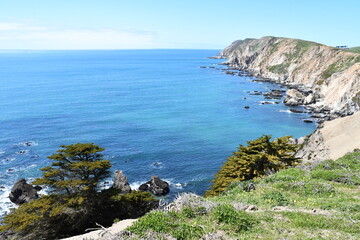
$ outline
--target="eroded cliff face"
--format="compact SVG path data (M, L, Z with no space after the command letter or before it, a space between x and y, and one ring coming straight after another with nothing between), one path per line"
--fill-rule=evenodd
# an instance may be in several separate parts
M293 87L297 89L306 97L313 100L302 102L309 107L320 110L329 110L338 116L343 116L350 115L360 110L360 54L346 51L312 42L295 39L272 37L264 37L260 39L248 39L236 41L220 53L219 57L228 59L226 63L235 68L239 68L250 72L255 75L271 79L273 81Z
M308 162L319 161L327 159L332 159L334 160L344 155L349 152L360 149L360 112L355 113L355 114L341 118L336 119L331 121L327 121L319 128L313 133L307 137L303 146L297 154L297 158L298 157L302 158L304 163Z

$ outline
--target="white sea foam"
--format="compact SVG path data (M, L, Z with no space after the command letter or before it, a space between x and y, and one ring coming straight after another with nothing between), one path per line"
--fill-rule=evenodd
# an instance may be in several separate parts
M9 213L11 208L16 208L17 206L10 201L9 196L9 192L10 194L11 187L7 186L0 186L2 187L0 190L0 218L1 218L5 215Z
M1 164L7 164L14 161L16 158L12 157L8 157L4 158L0 160Z
M38 146L38 143L35 141L30 140L30 141L21 142L14 145L19 146L23 146L27 147L34 146Z
M292 113L290 110L279 110L279 112L281 112Z
M186 185L187 187L187 183L172 182L174 181L171 179L161 179L164 181L168 182L170 186L170 191L173 187L173 189L183 189ZM142 184L148 181L149 180L145 180L143 181L138 181L130 183L130 186L132 190L138 190L138 189L140 186Z
M152 168L161 169L164 167L162 162L154 162L150 164L152 165L151 166Z

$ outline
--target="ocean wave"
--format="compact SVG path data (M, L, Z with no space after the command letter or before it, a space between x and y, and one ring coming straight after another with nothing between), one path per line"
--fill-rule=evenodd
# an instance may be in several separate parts
M163 163L161 162L155 162L151 163L151 166L152 168L161 169L163 168Z
M23 146L28 147L33 146L37 146L39 145L38 142L34 141L31 140L31 141L20 142L20 143L15 144L15 146Z
M17 206L10 201L9 196L11 189L11 187L9 186L0 186L1 187L0 192L0 218L2 218L2 217L10 212L12 208L16 208Z
M173 189L178 189L178 190L182 189L188 185L188 183L185 183L175 182L171 179L161 179L164 181L168 182L170 186L170 192L172 188ZM141 184L145 183L149 180L145 180L143 181L137 181L130 183L130 186L132 190L138 190Z
M279 110L279 112L281 112L292 113L290 110Z
M7 164L12 162L17 158L13 157L8 157L4 158L0 160L1 164Z

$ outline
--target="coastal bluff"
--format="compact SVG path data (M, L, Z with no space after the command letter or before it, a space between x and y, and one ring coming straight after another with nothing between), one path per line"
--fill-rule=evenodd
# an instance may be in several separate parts
M284 103L291 106L302 105L319 116L326 115L325 122L319 125L317 129L310 135L301 139L302 147L297 155L305 162L321 161L328 159L334 159L360 148L360 113L356 113L360 110L360 54L310 41L268 36L258 39L251 38L235 41L218 54L217 58L227 59L223 64L235 69L246 71L260 79L285 85L289 88Z
M328 46L313 42L296 39L269 36L258 39L254 39L250 38L243 40L234 41L231 45L225 48L217 57L228 59L224 64L234 68L241 69L249 72L255 76L266 78L266 80L286 85L290 88L295 89L304 96L303 104L316 111L328 111L336 117L350 115L360 110L360 54Z
M360 150L360 112L353 114L353 115L329 121L324 122L316 131L309 136L305 137L305 141L303 146L296 155L299 157L305 162L329 159L335 160L349 152L356 151Z

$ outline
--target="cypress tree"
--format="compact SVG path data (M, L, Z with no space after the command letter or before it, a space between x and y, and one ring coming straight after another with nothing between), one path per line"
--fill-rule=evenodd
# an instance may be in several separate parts
M271 141L271 135L263 135L263 136L251 141L247 141L248 146L240 145L237 150L232 156L228 157L226 161L215 176L211 189L206 192L205 196L215 196L226 190L231 182L249 180L261 177L285 168L296 165L300 160L294 156L298 146L290 142L290 136L281 137Z

